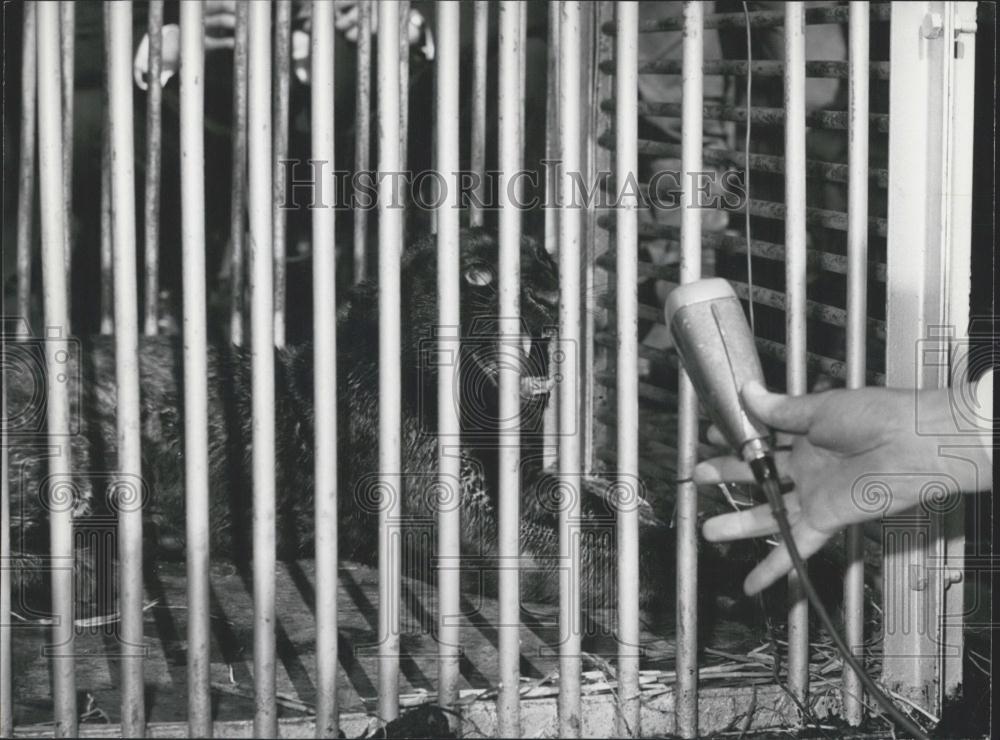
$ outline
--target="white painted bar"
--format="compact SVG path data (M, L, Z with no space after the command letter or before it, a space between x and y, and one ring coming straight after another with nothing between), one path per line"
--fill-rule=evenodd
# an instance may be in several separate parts
M974 123L976 2L936 2L891 3L889 110L890 114L886 305L886 384L890 387L928 389L948 386L954 368L937 360L949 356L955 361L968 328L971 257L972 144ZM884 644L881 680L886 687L933 715L939 715L947 698L959 692L963 682L963 623L961 619L924 619L920 615L963 615L966 591L950 579L965 568L964 507L960 497L948 514L930 514L920 522L907 515L883 520L883 604ZM923 573L928 579L921 591L912 588L911 572ZM938 13L936 29L929 21Z
M559 311L559 340L564 360L558 366L563 379L559 386L560 445L559 454L559 474L562 497L559 513L560 566L559 655L560 692L558 706L560 736L570 738L579 737L581 732L581 693L580 544L576 536L580 519L580 478L582 471L579 358L582 351L581 293L582 209L579 204L574 205L573 174L581 172L581 128L580 117L581 75L580 71L581 25L581 8L578 0L563 0L561 8L561 44L559 105L563 169L560 192L559 277L561 292Z
M337 693L338 644L337 594L338 590L337 386L329 380L337 377L336 352L336 300L335 217L333 209L321 207L312 210L314 344L315 513L316 621L316 672L317 678L316 737L337 737L339 728ZM324 163L322 172L333 171L335 156L335 81L334 70L335 6L331 3L316 3L312 18L311 53L311 158Z
M697 461L698 439L698 398L686 373L683 369L679 370L677 495L675 526L677 533L677 703L678 733L685 738L698 737L698 571L697 489L691 479ZM704 6L697 2L685 2L683 11L684 25L682 95L682 165L685 205L681 214L681 283L693 282L701 278L702 246L702 211L696 208L697 196L695 173L702 172L704 80Z
M380 721L389 722L399 714L400 585L401 581L400 527L402 486L401 435L401 346L400 261L403 244L403 220L401 180L396 174L401 171L399 27L399 3L395 0L384 0L378 4L377 63L379 182L379 421L379 465L381 498L379 508L379 607L378 630L379 654L377 715Z
M470 169L478 183L471 193L471 202L469 208L469 226L482 226L484 213L477 203L484 202L485 196L486 112L488 31L490 3L480 0L476 0L473 4L474 18L472 104L472 117Z
M458 186L453 173L459 171L460 4L439 0L437 7L435 82L436 105L435 120L437 146L435 168L443 177L442 201L437 213L439 335L443 339L440 358L451 352L452 362L438 362L438 469L439 473L438 554L438 703L444 707L454 707L459 697L461 636L459 625L461 610L461 512L458 503L461 492L454 489L461 476L461 458L459 454L461 431L459 412L454 396L459 374L459 357L455 340L460 326L460 291L461 271Z
M548 8L547 51L547 83L545 159L550 161L555 159L559 150L558 110L559 30L560 7L558 2L549 2ZM543 465L547 468L555 466L558 458L558 394L552 392L543 414ZM555 208L546 208L544 212L544 243L546 251L554 257L558 254L559 215ZM554 172L550 174L546 167L545 172L544 193L545 203L554 203L557 196L559 185ZM558 343L552 340L549 344L548 372L552 378L555 364L553 356Z
M74 552L70 486L72 467L67 441L69 433L69 401L67 385L54 381L62 371L58 353L65 350L58 337L67 338L69 334L68 300L65 267L65 237L66 219L62 168L59 4L41 2L37 7L37 52L39 172L42 220L42 262L44 323L49 341L45 342L47 377L47 428L50 441L61 447L49 459L49 472L52 483L47 491L50 508L50 554L55 565L51 574L53 614L56 620L52 630L51 655L55 737L73 737L77 735L77 711L75 674L73 570Z
M158 330L159 302L159 233L161 178L162 103L162 87L159 83L162 65L163 0L149 0L147 32L149 40L149 53L146 119L146 165L144 195L144 253L145 299L144 332L147 336L155 336Z
M247 76L248 58L247 29L250 3L236 3L236 19L234 33L233 114L230 233L231 244L230 287L230 342L240 347L244 340L245 268L245 237L246 231L245 216L247 201Z
M860 388L866 385L867 348L868 233L869 87L869 1L853 3L850 7L848 36L849 44L849 88L848 163L849 167L847 252L848 268L847 291L846 381L847 388ZM847 569L845 574L844 591L845 638L848 646L863 656L865 612L863 531L859 525L847 529L846 548ZM859 726L864 718L863 688L857 674L845 668L843 675L843 702L845 719L853 726Z
M143 606L143 532L140 400L138 346L138 300L136 250L133 81L132 76L132 2L116 2L105 7L110 17L111 44L108 51L111 165L112 227L115 339L116 415L118 470L122 480L116 492L118 511L118 560L120 572L119 609L121 616L121 711L123 735L141 738L145 733L145 712Z
M191 737L209 737L212 732L212 716L210 674L210 551L208 423L205 233L204 78L204 19L202 3L182 3L180 7L181 56L180 85L180 105L182 229L183 330L186 546L187 604L187 651L188 729ZM150 90L157 85L158 76L151 76Z
M254 732L256 736L275 737L277 732L275 628L276 519L275 502L275 412L272 214L272 153L271 112L272 93L271 44L271 7L269 3L250 3L248 22L248 139L249 183L250 245L253 448L253 508L254 684L255 705Z
M616 307L618 336L616 379L617 401L617 440L620 507L617 515L618 655L618 734L623 737L639 737L641 732L640 717L639 665L640 650L638 489L639 473L638 322L638 197L638 160L638 2L628 1L616 5L615 87L616 119L615 183L618 194L627 192L626 182L635 183L635 188L620 200L616 214Z
M521 214L516 202L516 194L508 192L522 163L523 101L521 78L524 51L521 34L522 3L517 0L506 0L499 5L498 68L499 204L499 306L498 339L501 356L499 372L499 417L505 424L514 419L511 430L520 428L520 260ZM499 680L497 700L498 732L503 737L520 737L520 610L518 561L520 554L520 432L501 434L498 452L498 522L499 600L498 641Z
M292 0L275 0L274 66L273 151L273 189L274 193L272 218L274 261L274 326L275 346L280 348L285 346L287 289L286 270L286 215L283 207L286 182L286 171L281 162L288 157L289 98L291 71L291 22Z
M24 4L21 91L22 112L20 123L17 222L17 316L27 322L31 320L31 287L36 134L36 40L37 36L36 5L35 0L27 0Z
M371 113L372 17L373 8L371 0L359 0L359 34L357 44L356 119L355 150L355 173L366 173L370 168ZM368 233L368 209L354 209L353 281L356 285L367 278Z
M804 6L802 2L788 2L786 6L784 45L784 106L786 113L785 138L785 188L786 210L785 228L786 334L786 390L791 396L808 393L806 369L806 219L805 53ZM795 573L789 575L788 659L789 688L802 701L808 692L808 663L809 643L808 602Z

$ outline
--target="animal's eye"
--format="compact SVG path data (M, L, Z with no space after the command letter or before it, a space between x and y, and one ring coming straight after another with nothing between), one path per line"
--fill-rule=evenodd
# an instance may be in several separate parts
M487 265L481 264L469 266L465 271L464 276L465 280L470 284L475 286L482 287L489 285L494 281L493 271Z

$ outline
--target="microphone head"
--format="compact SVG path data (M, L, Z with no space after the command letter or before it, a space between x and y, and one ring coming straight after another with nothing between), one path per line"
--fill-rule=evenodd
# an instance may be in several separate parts
M722 278L706 278L697 281L680 285L669 294L664 308L666 324L670 328L673 322L673 318L677 311L686 306L700 302L730 298L737 299L735 292L729 282Z
M665 317L683 365L705 409L734 450L748 459L756 459L767 452L767 429L749 417L743 406L740 392L746 383L753 380L763 383L763 374L754 339L739 300L729 282L720 278L710 278L678 286L669 296L665 306Z

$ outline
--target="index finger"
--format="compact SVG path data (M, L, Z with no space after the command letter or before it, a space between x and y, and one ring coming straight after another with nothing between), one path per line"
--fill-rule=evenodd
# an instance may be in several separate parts
M769 504L762 504L746 510L719 515L706 520L701 532L707 541L716 542L761 537L777 533L779 528ZM797 520L800 509L797 496L785 493L784 499L789 518L793 522Z

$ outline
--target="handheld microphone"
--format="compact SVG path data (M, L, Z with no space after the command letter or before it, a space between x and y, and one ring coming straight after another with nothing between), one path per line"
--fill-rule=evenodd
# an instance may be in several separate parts
M916 738L928 738L921 727L899 709L875 683L847 645L830 618L812 583L791 531L767 430L747 414L740 395L745 384L753 379L763 384L763 373L753 337L739 300L727 280L719 278L709 278L681 285L670 294L665 306L665 317L683 366L708 414L731 446L747 463L766 496L778 528L804 592L841 653L845 662L858 676L865 689L893 719L897 725Z
M739 300L727 280L720 278L710 278L682 285L670 293L665 308L666 321L685 370L710 417L730 445L750 466L757 480L763 486L768 479L778 483L767 429L748 416L739 394L747 382L754 380L764 385L763 373L753 337Z

